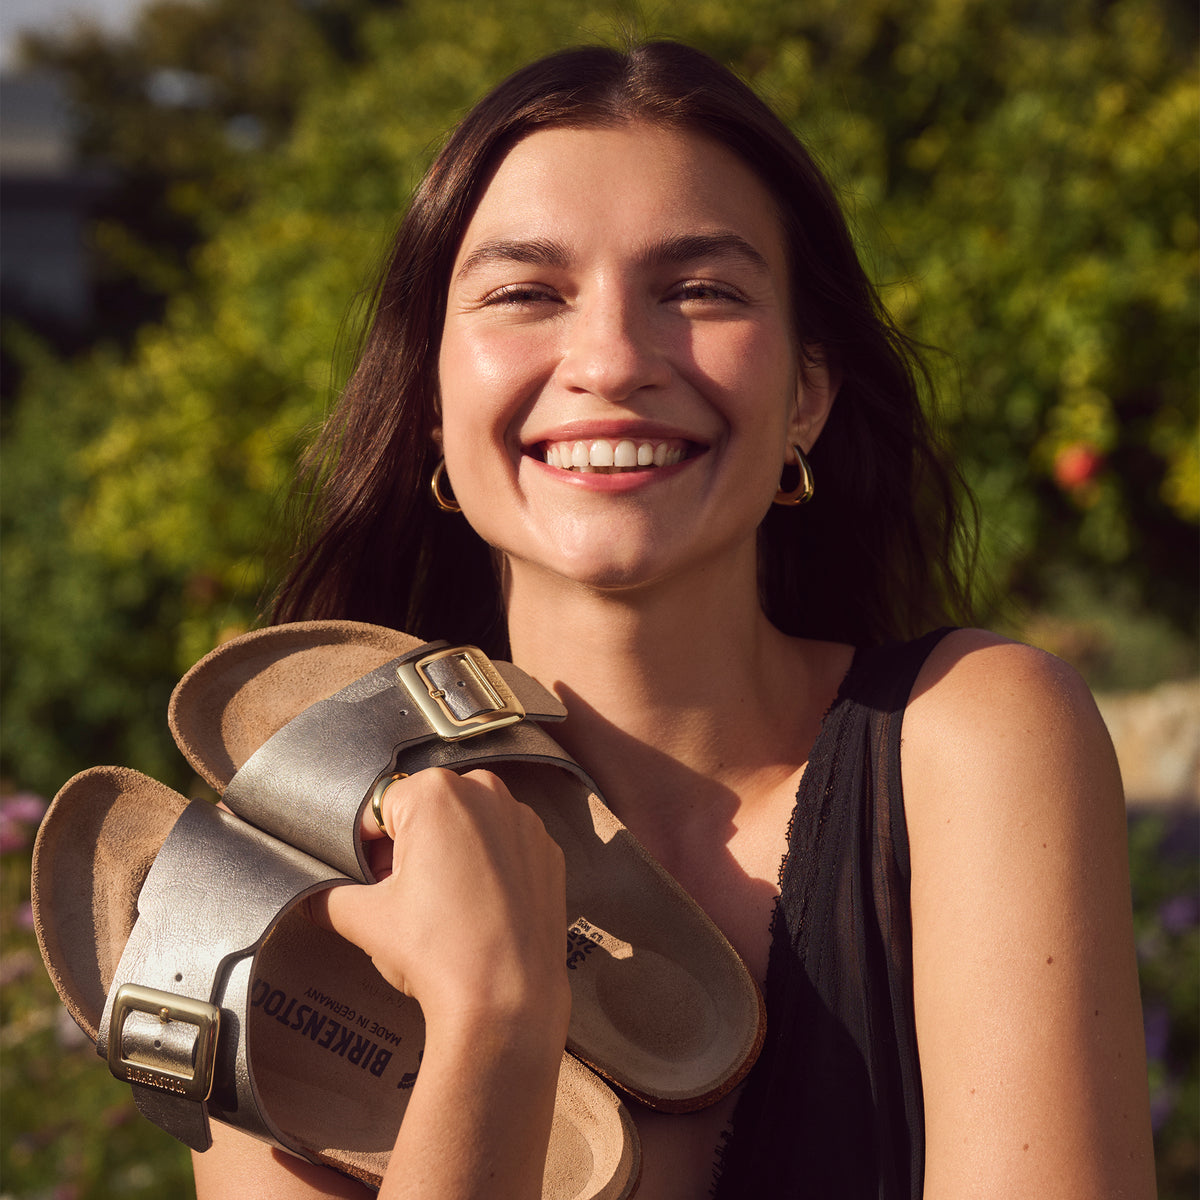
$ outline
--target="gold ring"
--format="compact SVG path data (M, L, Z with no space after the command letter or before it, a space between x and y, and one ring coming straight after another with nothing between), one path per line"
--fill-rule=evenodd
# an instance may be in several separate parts
M383 794L392 783L409 777L406 773L396 773L380 779L374 787L371 798L371 808L372 814L381 832L386 836L391 836L385 825L381 806Z

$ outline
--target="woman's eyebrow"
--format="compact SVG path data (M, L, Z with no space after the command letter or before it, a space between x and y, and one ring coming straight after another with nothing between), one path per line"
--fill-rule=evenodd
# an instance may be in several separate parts
M638 261L643 265L654 267L678 265L703 259L726 258L737 259L759 270L768 271L770 266L764 256L741 236L730 231L673 235L650 243L637 254ZM571 256L565 244L551 239L501 239L488 240L475 247L464 259L456 273L456 278L465 278L477 269L492 263L504 262L563 269L569 266Z
M464 278L480 267L496 262L507 262L564 269L570 260L565 245L551 239L530 239L495 239L483 242L467 255L455 274L458 279Z
M703 259L731 258L742 261L755 268L766 271L770 268L765 257L743 237L731 231L681 234L662 239L647 246L639 257L646 264L652 266L678 265Z

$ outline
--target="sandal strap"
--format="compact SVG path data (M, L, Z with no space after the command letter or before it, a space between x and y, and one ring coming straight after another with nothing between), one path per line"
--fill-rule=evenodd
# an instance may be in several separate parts
M348 880L325 865L205 802L193 800L183 812L159 852L138 897L138 917L115 972L98 1032L97 1050L117 1077L130 1082L136 1103L146 1117L192 1148L201 1152L211 1146L210 1114L287 1150L284 1134L274 1126L260 1104L245 1037L255 954L282 915L311 893Z
M537 723L564 719L567 710L546 688L511 663L493 661L476 648L434 642L391 660L303 711L263 743L229 781L222 796L226 805L243 819L362 882L373 881L359 834L360 818L376 787L397 772L409 774L433 765L463 771L505 761L541 762L567 769L596 791L596 785Z

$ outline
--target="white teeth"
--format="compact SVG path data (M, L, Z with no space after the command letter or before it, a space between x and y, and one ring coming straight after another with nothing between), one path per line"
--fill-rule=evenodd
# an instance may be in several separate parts
M685 447L664 442L646 441L636 442L632 439L625 438L614 441L606 439L579 440L572 442L547 442L544 447L543 456L546 464L561 469L589 472L629 470L653 466L658 467L672 465L682 461L686 455Z

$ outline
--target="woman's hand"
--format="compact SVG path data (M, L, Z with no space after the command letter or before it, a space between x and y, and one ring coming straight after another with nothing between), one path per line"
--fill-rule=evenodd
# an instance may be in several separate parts
M368 811L362 830L379 883L336 887L314 896L309 905L313 918L364 949L388 982L419 1002L426 1018L426 1040L421 1065L379 1193L381 1200L410 1196L443 1200L539 1200L570 1006L566 969L565 873L562 853L531 809L515 800L495 774L431 769L389 786L381 801L388 835L381 832ZM253 1194L291 1200L310 1197L369 1195L361 1186L325 1168L280 1154L236 1131L216 1127L213 1150L195 1157L197 1196L210 1200Z
M488 771L473 771L461 776L444 769L429 769L389 785L380 804L388 834L382 833L368 809L361 830L378 883L368 886L344 886L325 892L314 907L324 908L324 923L366 951L385 979L421 1004L427 1019L512 1020L531 1009L564 1021L570 998L565 968L565 873L562 853L531 809L515 800L501 780Z
M340 886L320 894L311 902L314 917L368 953L385 980L420 1003L426 1022L425 1053L379 1196L540 1197L560 1063L571 1009L565 957L566 906L564 857L534 812L514 799L500 779L485 770L464 774L431 769L391 784L381 799L386 837L368 811L362 828L378 883Z

